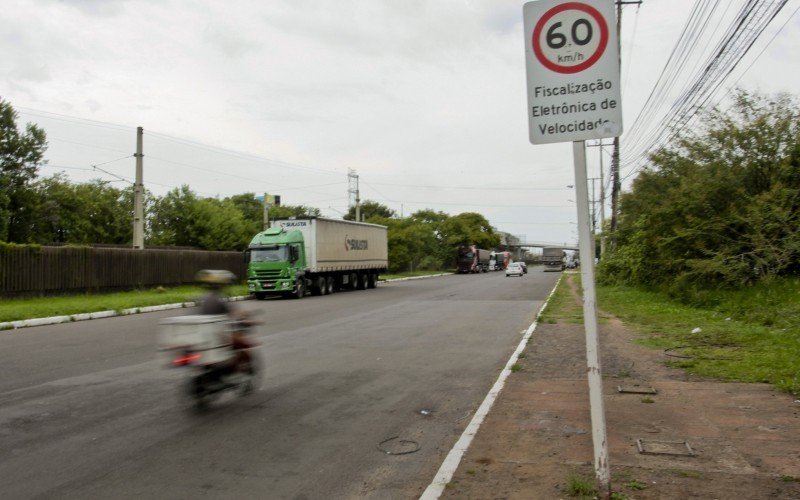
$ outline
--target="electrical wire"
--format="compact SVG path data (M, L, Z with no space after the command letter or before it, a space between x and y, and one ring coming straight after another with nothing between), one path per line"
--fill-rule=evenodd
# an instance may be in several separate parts
M300 170L330 175L342 175L342 172L328 170L297 164L275 159L215 146L210 145L196 141L176 137L161 133L144 131L147 135L164 140L220 154L272 165L289 169Z
M465 190L488 191L521 191L525 192L532 191L563 191L565 188L546 188L524 187L500 187L478 186L474 187L468 186L432 185L423 185L401 184L371 181L370 185L374 190L374 185L396 187L404 188L423 189L450 190Z
M624 168L632 168L623 179L623 181L638 173L645 164L642 160L647 158L651 152L669 144L716 95L725 81L730 75L761 34L785 5L788 0L768 1L748 0L741 8L725 34L716 45L706 61L702 70L674 103L669 113L663 117L652 131L638 136L632 143L631 152L623 158ZM708 18L704 21L703 26L708 26Z
M758 60L777 37L800 10L800 6L798 6L771 38L758 54L750 63L736 80L736 81L731 84L725 94L728 95L732 89L734 89L739 82Z
M136 128L102 121L88 119L52 112L34 109L25 107L15 106L15 110L25 114L42 117L50 119L75 123L79 123L84 125L104 128L112 130L124 131L129 132Z
M628 63L626 71L626 75L622 90L622 96L624 97L626 94L627 85L629 80L631 71L630 70L632 63L634 52L635 45L635 41L637 30L640 10L641 4L637 4L636 14L635 16L632 36L628 51Z

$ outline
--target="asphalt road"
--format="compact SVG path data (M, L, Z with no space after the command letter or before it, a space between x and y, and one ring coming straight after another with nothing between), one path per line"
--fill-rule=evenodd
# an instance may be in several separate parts
M178 391L184 375L179 369L164 369L154 353L158 320L179 314L176 310L162 312L0 332L0 498L56 497L61 498L414 498L421 493L487 393L559 276L534 267L522 278L507 278L501 273L463 275L381 284L378 289L291 300L246 301L237 306L262 311L265 322L259 329L265 368L262 389L246 397L224 397L208 411L197 415L186 410ZM383 447L397 451L420 450L405 455L389 455L377 449L380 442L398 436Z

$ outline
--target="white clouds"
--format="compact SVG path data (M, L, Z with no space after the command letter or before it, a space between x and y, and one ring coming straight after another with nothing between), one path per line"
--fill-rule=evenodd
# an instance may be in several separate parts
M147 134L145 142L145 180L156 193L186 182L199 193L228 195L247 191L283 193L286 202L346 208L346 168L357 168L362 180L362 195L407 213L427 206L454 213L469 210L484 212L497 227L536 239L563 241L574 238L568 221L576 219L568 191L537 191L533 188L560 188L573 183L570 145L532 146L527 142L524 59L520 1L346 1L324 2L306 0L226 2L193 0L63 1L5 0L0 21L0 90L14 105L132 126L129 132L78 125L37 116L22 116L45 126L52 140L48 154L52 164L84 166L120 157L120 151L133 151L135 126L222 147L334 171L336 175L309 172L183 146ZM625 105L626 125L631 123L678 36L691 2L647 2L641 9ZM769 88L776 82L774 57L786 65L800 29L796 24L747 76ZM399 184L486 187L528 187L530 191L407 188ZM629 47L635 9L626 8L623 50ZM118 175L132 176L132 163L125 160L108 166ZM785 78L785 90L798 90L794 79ZM95 174L69 170L79 181ZM551 206L555 208L511 208L504 205Z

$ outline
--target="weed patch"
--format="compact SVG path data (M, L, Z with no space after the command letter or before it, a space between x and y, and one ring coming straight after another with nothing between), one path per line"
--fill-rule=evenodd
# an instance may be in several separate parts
M567 486L567 494L572 497L577 497L582 499L589 498L594 498L598 496L598 491L594 485L593 481L577 475L573 474L568 477Z
M683 369L694 374L733 381L770 383L781 390L800 395L800 301L795 295L800 288L783 282L775 285L779 290L772 293L765 284L743 291L714 292L714 300L696 301L704 307L679 302L662 293L619 286L598 288L599 302L602 308L616 315L640 333L639 343L648 347L663 349L667 366ZM764 299L745 307L742 303L746 299L757 300ZM741 304L743 309L735 316L731 310Z

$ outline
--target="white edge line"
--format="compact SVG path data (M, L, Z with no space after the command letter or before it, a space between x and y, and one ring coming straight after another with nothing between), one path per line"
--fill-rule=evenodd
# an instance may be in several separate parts
M50 325L64 323L120 316L182 308L186 308L195 306L195 302L187 302L162 305L137 307L116 311L112 310L89 313L79 313L71 315L67 315L23 320L18 320L0 323L0 331L9 331L29 327ZM449 275L454 273L442 273L440 274L385 280L382 282L402 281L429 278ZM240 301L250 299L249 295L228 298L229 301Z
M527 329L521 341L501 372L497 380L477 410L460 437L446 457L430 484L422 494L419 500L435 500L439 498L455 473L463 457L484 420L502 390L506 380L511 372L511 367L517 362L519 355L523 350L536 328L539 319L563 278L563 273L539 311L534 321Z

